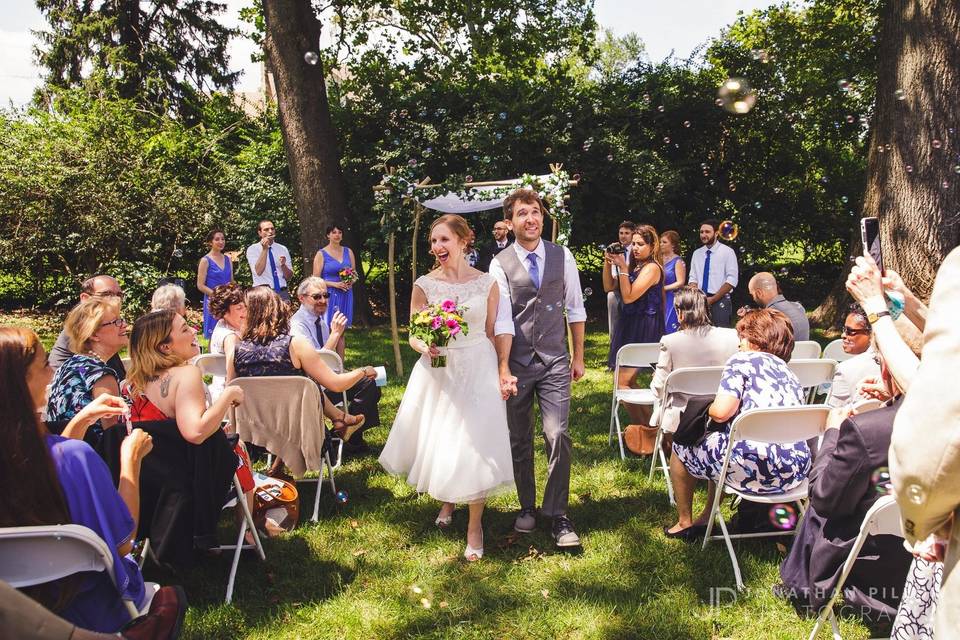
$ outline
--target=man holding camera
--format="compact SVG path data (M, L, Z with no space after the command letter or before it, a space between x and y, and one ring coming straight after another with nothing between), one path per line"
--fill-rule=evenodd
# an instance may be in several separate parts
M693 253L691 261L691 269L688 284L696 286L707 294L707 301L710 306L712 325L720 327L730 327L732 315L731 293L738 283L739 272L736 255L733 249L719 241L717 231L720 225L719 221L711 218L702 222L699 229L699 235L702 246Z
M628 248L632 240L632 236L636 226L632 221L624 221L620 223L618 230L618 242L612 243L605 248L608 253L613 249L617 249L618 244L625 257L629 260L629 255ZM619 317L619 309L621 302L619 289L615 286L614 289L607 292L608 322L608 332L612 336L614 328ZM615 282L617 281L616 265L611 265L612 274Z

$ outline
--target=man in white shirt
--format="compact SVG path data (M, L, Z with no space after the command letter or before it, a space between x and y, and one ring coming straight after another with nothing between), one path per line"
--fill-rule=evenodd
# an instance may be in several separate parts
M347 317L339 311L335 313L329 327L325 319L329 298L326 283L320 276L310 276L302 281L297 289L297 296L300 302L300 308L290 318L290 335L301 336L311 341L316 349L325 349L333 352L346 331ZM364 378L347 391L351 414L363 414L365 418L364 429L380 425L378 402L382 394L374 381L368 378ZM360 430L345 445L345 451L355 453L368 451L369 447L363 440L363 434ZM324 392L333 403L342 401L342 392L333 393L324 388Z
M615 288L607 293L608 321L608 330L610 335L613 335L614 328L619 317L619 310L621 302L620 296L619 287L613 287ZM632 236L636 228L636 224L630 221L624 221L620 223L618 230L618 241L625 249L624 254L629 264L629 247L632 241ZM619 277L619 268L615 265L610 266L614 282L617 282Z
M691 261L691 269L688 284L697 286L707 294L710 307L712 324L721 327L729 327L732 315L732 304L730 294L737 285L739 272L736 255L732 248L719 242L717 235L719 221L715 219L707 219L700 225L699 236L703 246L694 252Z
M489 271L490 264L493 258L513 242L509 237L509 226L506 220L498 220L493 227L493 242L481 249L480 266L478 268L484 271Z
M569 249L541 239L546 210L536 191L520 188L504 200L504 217L512 222L516 242L495 257L489 271L499 286L499 301L494 330L499 366L501 392L507 400L507 418L513 458L513 469L521 508L513 527L520 533L531 533L536 527L536 487L534 462L533 407L535 398L540 410L547 460L547 479L543 495L541 514L552 519L552 534L558 548L579 547L580 541L567 514L572 447L568 426L571 382L584 376L584 331L586 316L576 263ZM573 354L568 353L566 323L572 335Z
M275 242L275 226L270 220L261 220L258 224L258 233L260 241L248 247L246 251L246 255L250 268L254 286L269 286L281 296L284 300L289 301L289 295L287 289L287 280L293 276L293 272L290 266L292 262L288 249L283 245Z

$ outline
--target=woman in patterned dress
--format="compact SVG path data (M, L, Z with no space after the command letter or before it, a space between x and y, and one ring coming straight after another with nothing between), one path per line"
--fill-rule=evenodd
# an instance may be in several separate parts
M708 411L714 422L732 422L741 411L760 408L800 406L804 404L803 388L795 375L787 366L794 344L792 327L785 314L771 309L749 311L735 326L741 341L740 350L726 361L716 398ZM667 537L694 539L705 531L729 439L729 430L706 433L696 444L689 446L674 443L670 469L678 509L678 523L663 529ZM806 442L775 445L746 440L734 443L725 483L740 491L759 495L784 492L797 487L807 476L812 461ZM697 479L709 480L708 500L697 520L692 520L692 498Z

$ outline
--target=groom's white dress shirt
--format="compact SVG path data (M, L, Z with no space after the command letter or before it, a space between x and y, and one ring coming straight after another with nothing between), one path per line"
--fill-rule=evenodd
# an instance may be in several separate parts
M564 304L566 309L568 322L585 322L587 318L576 263L568 247L560 246L564 253L564 275L565 297ZM489 273L496 281L499 291L499 300L494 330L495 335L515 335L512 302L507 278L498 260L494 259L491 263ZM541 279L545 276L545 251L543 242L539 242L534 251L530 252L523 248L518 241L510 246L516 253L521 263L529 274L530 264L527 256L531 254L535 255Z

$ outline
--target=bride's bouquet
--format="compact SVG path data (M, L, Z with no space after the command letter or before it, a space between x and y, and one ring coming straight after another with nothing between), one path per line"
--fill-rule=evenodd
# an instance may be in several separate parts
M410 335L421 340L430 346L445 347L459 335L468 335L468 326L463 316L466 310L454 301L448 299L426 307L413 316L409 329ZM431 359L431 367L446 367L446 355L441 355Z

